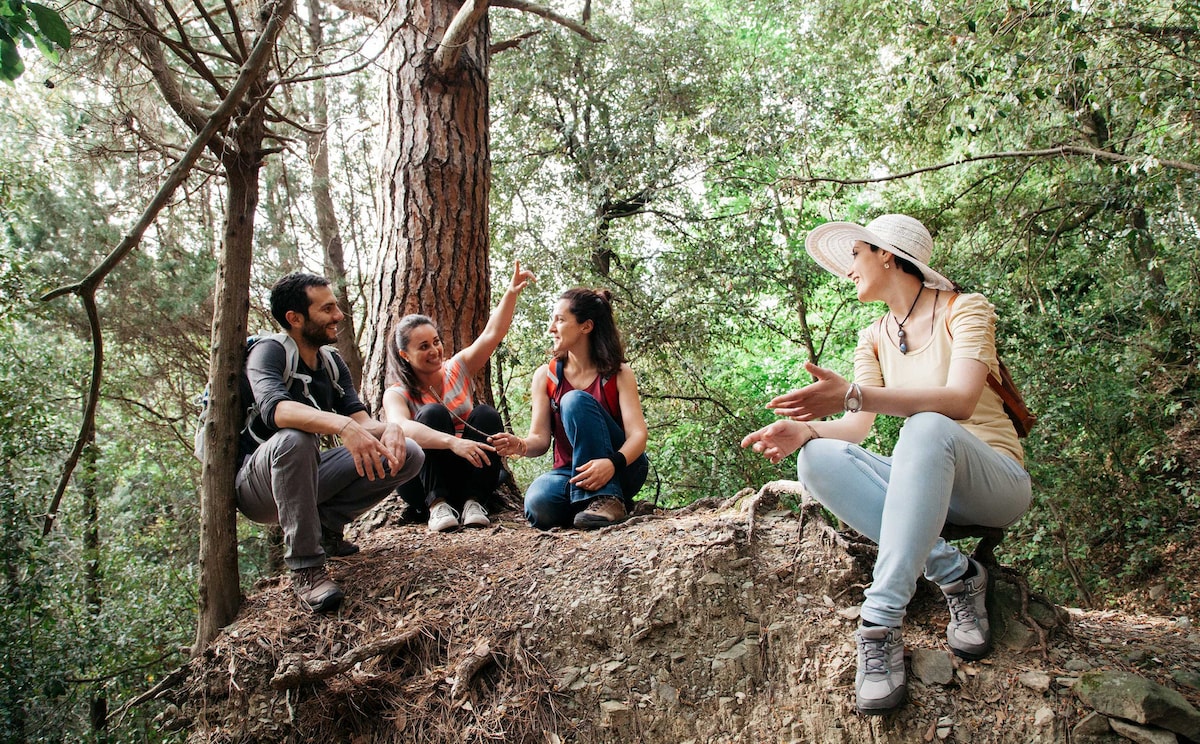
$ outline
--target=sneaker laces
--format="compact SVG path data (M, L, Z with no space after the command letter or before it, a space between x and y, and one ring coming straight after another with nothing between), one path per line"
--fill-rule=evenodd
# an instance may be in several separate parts
M879 639L864 638L860 635L865 674L890 674L888 648L889 636Z
M978 624L979 621L974 608L969 598L969 591L965 587L962 591L945 595L953 622L957 624Z

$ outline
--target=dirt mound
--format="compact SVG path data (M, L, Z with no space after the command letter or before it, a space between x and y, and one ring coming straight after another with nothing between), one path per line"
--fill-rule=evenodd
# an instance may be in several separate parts
M333 742L906 742L929 741L1013 742L1062 741L1083 712L1068 689L1081 670L1122 667L1171 685L1172 667L1200 665L1200 638L1167 620L1100 613L1067 613L1035 600L1026 614L1052 629L1041 634L1020 621L1020 591L1001 581L1006 608L997 651L984 662L965 663L950 656L943 635L947 611L935 588L920 589L904 633L911 656L910 704L882 719L859 716L853 709L854 650L851 637L871 556L831 528L816 508L783 509L801 499L793 484L779 482L729 501L636 517L623 525L596 532L537 532L509 513L485 530L431 536L422 526L383 524L363 540L363 552L331 567L349 597L338 616L316 617L298 610L286 579L263 583L247 600L239 618L160 695L164 728L188 728L192 742L328 741ZM1182 690L1196 704L1195 690Z

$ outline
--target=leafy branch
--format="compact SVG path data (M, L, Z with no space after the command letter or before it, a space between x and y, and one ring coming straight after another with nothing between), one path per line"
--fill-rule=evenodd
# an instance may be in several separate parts
M18 45L27 47L34 46L49 60L56 63L59 58L59 50L69 50L71 42L71 34L61 17L52 9L39 3L22 0L0 0L0 80L12 84L25 70Z

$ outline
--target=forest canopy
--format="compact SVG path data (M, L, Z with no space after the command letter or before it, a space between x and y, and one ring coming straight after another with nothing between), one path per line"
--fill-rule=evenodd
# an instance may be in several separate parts
M885 211L912 214L931 228L937 268L997 306L999 349L1040 420L1026 444L1036 503L1000 549L1037 587L1065 604L1117 605L1157 575L1174 606L1197 607L1187 556L1199 515L1196 420L1200 218L1199 6L1189 2L1073 3L763 1L652 3L555 5L561 16L584 20L591 40L547 18L494 5L489 11L487 263L500 282L517 259L539 274L491 368L491 394L515 431L527 430L529 377L545 359L547 310L560 289L577 284L610 287L646 408L653 470L640 498L672 507L794 476L794 461L773 466L737 447L742 435L772 420L764 401L807 380L805 360L848 374L858 329L885 310L857 305L851 286L819 270L802 249L807 231L830 218L864 222ZM0 356L0 552L6 608L0 616L0 728L13 742L87 738L98 711L131 698L182 661L195 627L200 467L190 454L196 397L207 381L216 278L229 199L222 155L211 147L96 295L107 358L95 425L49 535L41 527L78 429L92 362L87 318L76 297L41 298L89 273L122 240L194 137L198 114L215 109L256 22L248 12L202 14L190 4L129 1L62 4L72 49L56 61L24 54L24 72L0 92ZM327 271L325 199L337 216L346 296L371 376L369 335L388 320L374 316L384 201L390 192L383 135L387 39L374 17L350 12L357 2L299 2L277 41L268 97L249 283L250 331L272 328L262 300L273 278L289 270ZM121 28L152 20L180 87L174 103ZM272 571L270 533L239 520L237 558L244 589ZM158 741L150 709L132 709L110 733L113 741ZM899 422L880 419L869 445L889 451ZM513 461L517 484L527 484L546 461ZM37 26L64 50L57 29Z

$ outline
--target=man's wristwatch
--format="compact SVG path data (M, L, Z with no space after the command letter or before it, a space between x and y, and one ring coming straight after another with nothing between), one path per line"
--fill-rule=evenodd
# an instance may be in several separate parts
M858 383L851 383L844 397L844 411L850 413L856 413L861 411L863 402L863 395L861 387Z

